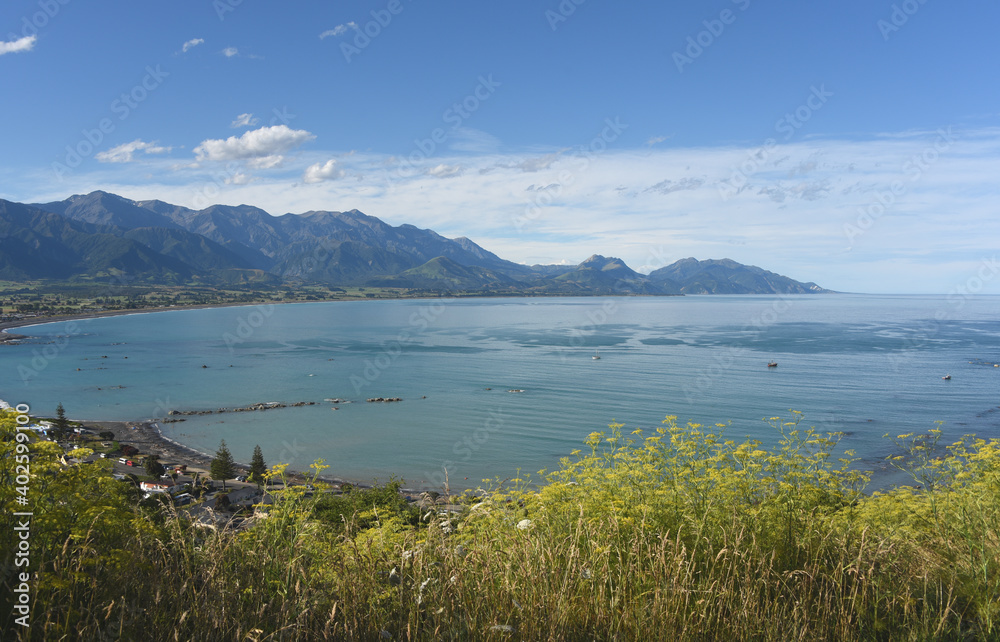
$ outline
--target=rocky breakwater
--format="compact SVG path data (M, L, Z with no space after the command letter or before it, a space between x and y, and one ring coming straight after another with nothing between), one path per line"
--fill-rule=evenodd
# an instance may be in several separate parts
M179 410L171 410L167 413L170 418L164 420L164 423L171 423L186 420L182 418L174 418L172 417L218 414L241 412L245 412L264 411L279 408L308 406L315 405L316 402L308 401L301 401L290 404L284 404L277 402L265 402L253 404L249 406L236 408L221 408L214 410L191 410L187 411Z

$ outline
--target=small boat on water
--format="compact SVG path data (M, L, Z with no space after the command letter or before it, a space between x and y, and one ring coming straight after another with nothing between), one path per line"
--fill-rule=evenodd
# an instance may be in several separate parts
M949 380L951 379L951 375L949 374L946 375L941 378L944 380Z
M593 360L597 360L601 359L600 355L598 350L592 358Z
M774 368L778 365L776 361L770 361L767 365L768 368Z

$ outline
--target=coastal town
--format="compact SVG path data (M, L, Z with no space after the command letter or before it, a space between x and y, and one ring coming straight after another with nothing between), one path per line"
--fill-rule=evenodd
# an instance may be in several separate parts
M72 421L63 417L47 418L34 417L25 427L35 439L56 443L62 451L59 461L62 466L105 466L114 479L138 488L137 500L141 502L159 502L164 506L172 506L195 523L208 527L246 528L254 524L254 518L266 517L268 507L274 503L274 493L286 490L297 490L308 496L319 492L340 495L365 486L330 478L289 471L279 476L256 470L254 464L243 464L230 460L220 468L217 462L223 450L230 456L224 442L215 458L163 438L155 422ZM402 492L405 501L424 510L435 506L444 515L460 510L449 497L433 492ZM265 410L276 406L265 404L256 404L240 410ZM0 399L0 412L13 410L10 403Z
M124 422L80 422L68 421L65 430L58 427L58 419L34 418L28 427L38 440L46 440L57 444L63 452L59 462L64 466L105 466L116 480L133 485L142 493L137 496L143 501L158 500L185 510L193 520L206 525L230 524L237 527L253 512L272 503L271 492L283 488L283 483L272 484L262 478L259 483L248 482L249 468L234 463L232 479L214 479L211 474L211 459L194 451L186 453L157 437L155 425ZM11 409L7 402L0 400L0 411Z

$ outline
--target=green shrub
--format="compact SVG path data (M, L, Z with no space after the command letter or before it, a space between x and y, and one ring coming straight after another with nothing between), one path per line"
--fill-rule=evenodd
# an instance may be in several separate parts
M314 503L313 514L316 519L332 528L336 532L343 532L350 524L356 529L362 530L370 528L381 520L393 517L406 524L415 525L419 524L419 510L407 503L400 493L401 482L393 480L383 485L376 485L370 488L357 488L347 484L341 495L325 494Z
M798 414L792 422L771 419L778 441L774 448L726 440L723 426L680 425L672 416L650 435L612 425L609 434L591 433L585 451L575 453L535 486L524 479L466 496L462 515L421 514L402 500L397 482L335 496L292 488L274 493L274 505L260 506L246 528L198 523L170 505L138 507L129 485L113 482L105 465L60 467L57 448L32 444L32 628L24 631L4 615L2 639L286 640L510 640L1000 640L1000 441L968 438L944 448L940 429L896 438L904 451L891 460L911 473L918 485L867 495L850 453L838 453L838 436L798 428ZM0 438L0 479L12 479L14 442ZM11 510L0 515L0 551L14 551ZM14 570L9 554L4 559L2 580L10 587ZM12 483L0 485L5 507L15 499ZM0 608L11 614L11 591L5 591ZM0 431L13 431L12 417L3 416Z

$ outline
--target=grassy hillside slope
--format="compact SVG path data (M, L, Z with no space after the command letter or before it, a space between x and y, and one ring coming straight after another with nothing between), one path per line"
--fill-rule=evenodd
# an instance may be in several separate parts
M1000 442L968 439L944 449L938 446L939 431L897 437L903 453L892 461L912 472L919 485L881 494L863 495L864 475L850 469L850 455L836 457L836 438L772 418L781 440L774 449L726 440L720 426L680 425L672 416L650 433L596 432L538 486L519 479L459 498L461 513L446 513L440 506L414 510L389 489L307 497L300 488L278 493L275 506L260 508L249 530L200 528L169 507L137 506L128 485L113 480L100 465L61 467L51 444L31 443L31 629L13 624L15 530L15 440L0 441L3 573L2 639L287 640L1000 640ZM12 413L0 419L6 437L15 432Z

